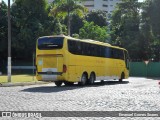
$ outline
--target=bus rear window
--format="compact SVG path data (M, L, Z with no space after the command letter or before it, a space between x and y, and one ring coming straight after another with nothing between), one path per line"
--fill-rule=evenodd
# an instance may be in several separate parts
M39 38L38 41L38 49L43 50L57 49L61 49L63 47L63 43L64 39L63 37L42 37L44 38Z

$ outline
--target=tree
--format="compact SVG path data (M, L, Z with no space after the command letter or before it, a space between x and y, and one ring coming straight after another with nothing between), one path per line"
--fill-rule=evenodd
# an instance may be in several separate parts
M101 27L97 25L96 25L92 22L90 22L84 21L84 26L80 29L80 33L79 34L80 38L85 39L91 39L103 42L107 42L109 35L108 33L107 35L107 27Z
M139 12L140 14L140 9L141 3L138 2L138 0L123 0L121 1L123 2L118 4L116 10L113 12L112 16L111 21L112 30L115 31L115 35L112 38L112 42L115 43L116 41L116 40L121 42L122 46L126 48L129 52L132 59L143 59L142 53L143 53L142 41L139 28L140 21L140 17Z
M52 8L51 14L55 16L60 16L64 18L66 15L68 19L67 25L68 29L68 35L70 35L71 19L71 14L75 14L73 13L80 15L78 16L82 16L84 14L82 13L86 11L85 10L84 6L80 5L78 2L82 0L55 0L53 6L53 10Z
M72 23L70 27L70 32L71 36L74 34L79 34L80 27L81 29L83 26L83 20L85 19L76 14L72 14L71 16L72 20L71 18L71 23ZM67 25L68 18L66 17L64 20L64 24Z
M150 2L149 11L150 9L149 14L150 20L152 28L153 34L156 39L159 39L159 44L160 42L160 26L159 28L160 24L160 13L159 15L160 1L158 0L153 0Z
M107 16L106 12L105 12L101 10L93 10L89 12L86 16L86 20L89 22L93 22L97 25L101 27L106 26L107 26Z
M160 60L160 48L159 50L160 44L160 27L159 29L160 23L160 16L158 10L159 12L160 2L160 1L156 0L147 0L143 3L142 10L142 16L141 27L141 31L148 44L147 47L149 48L148 50L150 54L150 58L154 58L156 61ZM151 51L153 52L150 52Z
M3 0L2 3L0 5L0 60L6 58L7 56L6 52L7 54L7 40L8 42L7 35L8 35L7 32L8 28L7 21L7 6Z
M160 61L160 27L159 29L160 23L160 15L159 13L160 1L156 0L152 0L150 3L150 6L148 6L149 11L150 10L149 14L150 12L149 16L151 25L151 29L153 37L153 42L152 47L154 54L152 57L153 58L157 61Z
M16 57L25 59L24 58L32 59L32 54L35 50L36 39L41 36L45 35L49 35L51 30L49 30L50 26L52 26L51 21L49 21L48 14L47 4L45 0L15 0L11 8L12 14L11 12L12 18L12 48L13 58Z
M140 30L142 37L143 41L144 40L142 44L144 45L143 49L144 49L146 56L148 56L148 58L151 58L153 53L152 54L152 49L151 47L153 43L153 34L151 28L151 21L149 15L151 10L149 8L150 4L151 6L151 2L150 0L146 0L142 5L141 10L142 8L141 17Z

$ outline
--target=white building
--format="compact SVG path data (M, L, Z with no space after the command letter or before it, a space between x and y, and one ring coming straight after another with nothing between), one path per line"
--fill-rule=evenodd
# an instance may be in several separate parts
M83 3L85 7L86 6L89 10L90 11L94 9L97 10L102 10L106 12L107 13L112 13L112 12L115 8L116 5L122 1L120 0L87 0Z
M94 10L102 10L106 12L107 13L112 13L112 11L116 8L114 7L118 4L116 3L120 3L122 1L120 0L85 0L85 2L82 2L83 5L88 8L89 11ZM50 3L55 0L48 0L49 4Z
M50 3L54 1L55 0L48 0L48 3Z

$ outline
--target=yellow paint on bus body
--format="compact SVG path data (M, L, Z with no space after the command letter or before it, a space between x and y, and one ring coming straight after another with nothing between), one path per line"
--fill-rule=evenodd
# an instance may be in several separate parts
M63 45L61 49L52 49L42 50L38 49L38 42L37 40L36 55L36 60L37 72L36 76L37 80L52 81L59 81L59 80L63 81L76 82L80 82L82 74L86 72L88 76L88 80L91 73L94 72L96 76L96 80L118 79L120 79L122 74L123 72L126 78L130 77L129 76L129 71L127 67L128 62L127 61L127 56L125 57L127 54L124 55L124 60L120 59L107 58L101 57L90 56L74 54L68 51L68 40L85 42L85 43L103 46L107 46L110 48L114 48L119 49L127 53L129 53L125 49L118 47L112 46L109 44L95 41L91 40L81 40L75 39L67 36L61 35L57 35L59 36L51 36L41 37L44 38L51 38L56 37L56 38L60 37L64 38L63 43ZM126 58L126 62L125 64L125 59Z

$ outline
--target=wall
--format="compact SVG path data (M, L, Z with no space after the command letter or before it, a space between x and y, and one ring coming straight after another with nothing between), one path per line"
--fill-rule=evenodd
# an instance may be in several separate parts
M160 77L160 62L149 62L147 66L144 62L130 62L130 76L145 77Z

